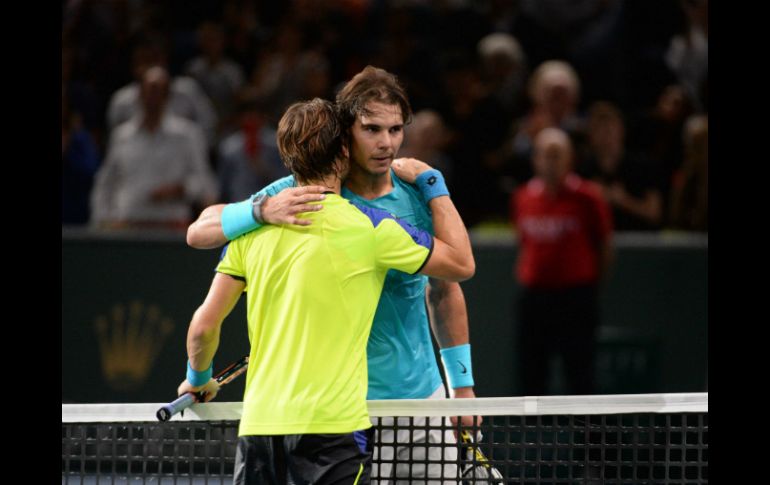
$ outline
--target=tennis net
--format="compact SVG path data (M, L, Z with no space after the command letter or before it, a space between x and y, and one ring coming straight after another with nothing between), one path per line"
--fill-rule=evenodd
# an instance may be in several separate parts
M683 393L671 394L557 396L439 400L405 400L369 401L369 409L376 431L372 476L373 483L424 483L426 472L431 479L428 483L497 484L708 484L708 393ZM230 484L233 476L238 423L243 403L209 403L196 405L164 424L153 418L160 404L62 404L62 484ZM453 423L450 416L482 416L481 422L466 425ZM456 443L455 436L470 437L471 443Z

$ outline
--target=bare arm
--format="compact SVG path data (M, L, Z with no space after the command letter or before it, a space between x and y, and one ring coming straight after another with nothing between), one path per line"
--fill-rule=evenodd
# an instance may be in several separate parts
M468 235L465 227L460 216L450 198L446 196L433 198L429 203L431 209L435 234L433 251L421 272L426 275L451 281L463 281L472 277L475 272L475 264Z
M222 273L217 273L214 278L208 294L202 305L198 308L194 314L189 327L187 337L187 348L189 363L192 368L199 371L207 369L211 364L219 344L221 325L226 316L230 313L237 302L245 286L245 283ZM203 386L194 387L186 380L178 387L178 393L206 391L206 401L213 399L218 389L213 380Z
M301 187L286 188L276 195L266 199L262 206L262 214L266 223L275 225L282 224L307 225L311 224L311 220L299 218L298 214L320 210L323 206L311 203L325 199L323 192L326 188L319 186L305 186ZM210 249L220 247L228 242L222 228L221 217L225 204L216 204L203 210L197 220L188 227L187 234L187 245L197 249Z
M439 280L431 278L427 292L429 317L432 330L440 348L446 348L469 343L469 330L467 310L463 293L459 283ZM454 397L475 397L472 386L453 389Z
M459 283L431 278L427 291L429 317L432 329L438 343L441 348L469 343L468 319L464 296Z
M210 249L223 246L227 241L221 226L221 214L226 204L217 204L208 207L202 211L197 220L188 227L186 240L188 245L197 249Z
M431 278L427 289L428 309L431 328L440 348L447 348L465 344L469 344L469 330L467 310L463 293L459 283L439 280ZM450 395L455 398L476 398L473 386L450 389ZM460 416L459 418L464 426L474 426L474 416ZM449 418L455 426L457 423L458 417L453 416ZM475 417L477 425L482 422L482 416Z

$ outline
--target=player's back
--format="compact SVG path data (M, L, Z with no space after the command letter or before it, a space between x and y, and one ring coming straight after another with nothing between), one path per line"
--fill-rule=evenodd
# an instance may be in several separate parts
M365 348L373 317L388 268L397 266L416 272L427 257L429 244L417 245L408 231L392 220L374 220L337 195L329 194L323 202L324 210L306 215L314 221L310 226L266 226L231 243L219 268L223 272L244 277L248 296L249 336L252 346L241 434L257 434L347 432L368 427L365 403L367 380Z

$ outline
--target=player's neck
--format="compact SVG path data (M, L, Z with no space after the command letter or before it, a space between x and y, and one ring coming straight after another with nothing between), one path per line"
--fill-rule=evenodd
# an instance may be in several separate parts
M327 190L339 195L341 192L342 183L339 177L335 173L318 180L306 181L308 182L297 184L303 186L308 186L315 185L325 187Z
M390 169L381 174L373 174L363 170L351 163L350 172L345 182L345 187L359 196L365 199L371 200L380 197L389 193L393 190L393 186Z

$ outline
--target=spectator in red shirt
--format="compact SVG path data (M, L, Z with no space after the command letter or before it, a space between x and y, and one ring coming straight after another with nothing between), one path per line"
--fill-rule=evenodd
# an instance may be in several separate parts
M581 178L572 171L574 151L568 136L562 129L545 128L534 139L533 163L534 177L524 186L515 192L511 200L511 216L518 233L519 251L515 275L520 288L517 310L519 329L519 366L524 395L545 395L548 391L547 382L550 358L554 355L561 356L569 394L589 394L594 392L595 332L599 323L598 285L611 260L612 219L609 207L596 184Z

